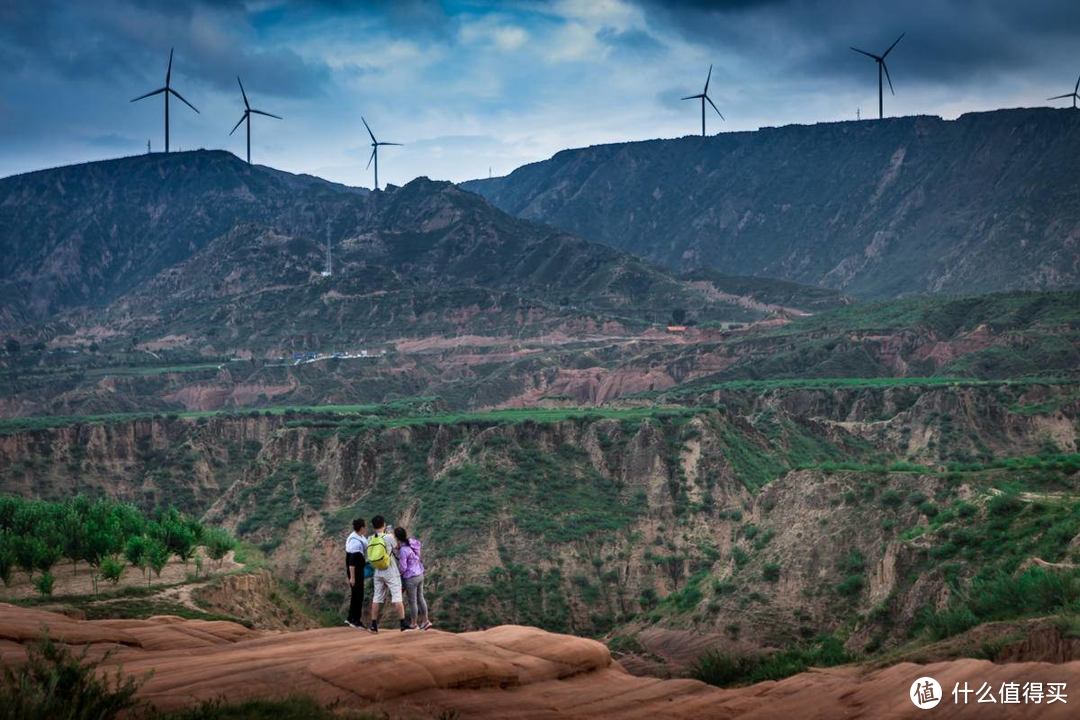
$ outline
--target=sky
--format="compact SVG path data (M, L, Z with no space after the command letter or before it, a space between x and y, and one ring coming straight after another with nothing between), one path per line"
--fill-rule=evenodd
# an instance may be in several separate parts
M172 84L200 113L172 101L171 145L174 149L221 148L244 155L244 127L228 135L244 110L236 77L240 76L253 106L284 118L254 117L253 162L370 188L369 142L360 117L364 116L380 140L405 143L380 150L380 181L401 184L420 175L455 181L506 173L566 148L700 133L700 105L679 98L701 92L709 66L714 65L709 93L726 120L709 111L708 132L872 117L877 113L877 72L873 60L850 51L849 45L879 53L906 32L888 59L896 96L885 95L885 115L933 114L953 119L964 112L1052 104L1045 98L1072 91L1080 71L1080 3L1075 0L860 0L746 0L667 2L656 0L521 0L506 2L395 0L296 2L285 0L152 1L148 0L0 0L0 177L36 169L145 152L163 150L163 110L161 96L131 104L130 99L163 85L170 47L176 47Z

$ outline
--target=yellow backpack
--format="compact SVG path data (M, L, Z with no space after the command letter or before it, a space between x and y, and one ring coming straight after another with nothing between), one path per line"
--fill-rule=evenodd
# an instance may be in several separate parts
M379 570L384 570L390 568L390 554L387 549L383 536L376 534L371 537L368 544L366 557L367 563Z

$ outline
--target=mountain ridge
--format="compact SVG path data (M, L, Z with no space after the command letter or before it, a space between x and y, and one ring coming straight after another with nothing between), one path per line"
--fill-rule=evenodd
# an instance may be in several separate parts
M559 152L548 160L523 166L505 177L461 183L512 214L542 221L676 269L713 268L725 273L772 277L831 287L862 297L885 297L918 292L948 293L1068 287L1080 282L1080 185L1069 165L1070 148L1080 149L1080 117L1060 109L1019 109L965 114L954 120L922 116L788 126L697 137L604 145Z

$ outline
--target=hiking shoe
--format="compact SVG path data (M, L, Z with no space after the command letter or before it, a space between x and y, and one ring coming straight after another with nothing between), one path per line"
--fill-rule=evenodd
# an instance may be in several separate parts
M403 632L414 630L417 628L411 626L406 620L402 620L400 624L400 631Z
M356 629L361 627L348 620L346 620L345 623L346 626Z
M378 633L378 622L376 621L372 621L372 622L369 629L371 633Z
M427 630L433 627L433 625L429 620L419 627L420 630Z

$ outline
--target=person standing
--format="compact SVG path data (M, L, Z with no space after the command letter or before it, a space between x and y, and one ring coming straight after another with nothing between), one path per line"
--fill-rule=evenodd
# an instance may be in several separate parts
M402 598L402 586L397 557L397 545L394 535L387 532L385 520L380 514L372 519L373 534L369 538L366 561L374 567L373 584L373 600L371 608L371 632L378 633L378 622L380 606L389 598L394 606L400 621L400 631L412 630L406 620Z
M358 628L363 628L362 616L364 601L364 573L365 559L368 541L365 532L366 524L364 518L355 518L352 523L353 532L348 536L345 546L347 578L350 586L350 595L349 608L346 623L349 627Z
M422 543L416 538L409 538L406 529L399 526L393 530L398 546L398 557L405 594L408 599L410 627L415 629L426 630L432 626L428 616L428 609L423 590L424 576L425 569L421 559Z

